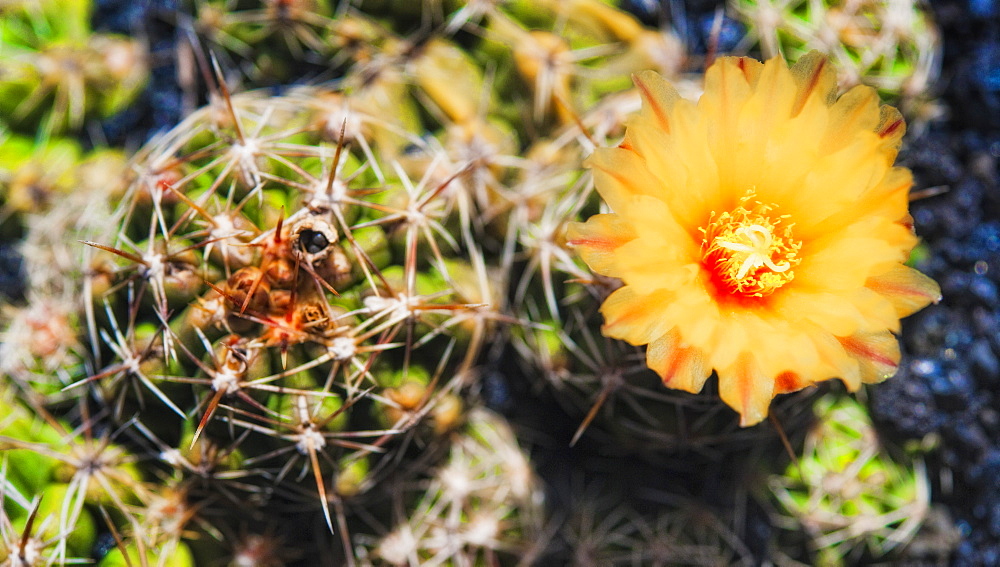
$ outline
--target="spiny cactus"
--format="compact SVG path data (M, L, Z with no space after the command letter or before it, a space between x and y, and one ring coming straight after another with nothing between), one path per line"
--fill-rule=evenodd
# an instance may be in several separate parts
M413 181L398 160L383 157L381 145L365 140L347 148L347 123L333 124L323 90L302 90L285 97L230 96L222 84L219 99L146 148L134 165L135 179L119 206L117 234L108 243L92 242L96 260L118 258L95 290L96 325L111 356L100 371L81 381L114 409L118 420L141 410L140 421L149 425L161 407L176 414L175 422L198 420L189 443L195 445L203 433L232 442L248 432L254 441L243 444L247 467L263 466L278 483L308 470L330 529L334 529L329 502L363 491L371 484L362 477L345 484L338 473L385 451L388 440L413 428L443 400L462 388L489 323L493 291L486 267L473 244L452 237L445 227L455 210L451 178L432 184L427 177ZM397 123L382 117L376 125L410 145L423 142ZM156 434L176 439L177 428ZM324 479L333 470L333 485Z

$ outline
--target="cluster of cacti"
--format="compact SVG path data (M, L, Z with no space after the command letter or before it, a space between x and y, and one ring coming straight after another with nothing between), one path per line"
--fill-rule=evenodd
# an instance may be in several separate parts
M1 565L43 565L94 559L101 565L302 564L456 565L513 564L567 551L547 549L547 499L505 419L480 407L481 365L515 352L519 369L560 400L593 443L619 455L691 449L725 453L771 434L742 428L718 398L666 391L635 348L600 335L599 305L619 284L588 269L565 243L565 226L602 208L582 164L595 147L618 143L626 117L640 107L629 74L652 68L677 79L689 56L673 33L644 26L627 13L599 0L364 2L358 7L277 1L196 3L176 24L203 40L194 57L209 90L209 104L150 141L124 168L115 153L82 153L74 142L5 140L4 209L24 215L28 302L4 312L0 399L12 412L0 419ZM623 520L610 544L576 559L594 564L748 561L749 553L718 517L685 504L654 515L622 505L580 512ZM33 120L44 133L79 126L86 112L115 112L140 84L136 74L119 74L105 101L84 78L79 86L54 83L54 106L44 117L32 97L10 112L21 127ZM288 82L302 63L336 69L333 83L292 88L280 94L231 92L221 68L235 65L252 83ZM561 539L580 553L594 519L562 529ZM3 34L24 34L34 7L6 19ZM782 418L791 424L809 408L792 397ZM80 23L63 33L84 46L92 37ZM682 83L697 92L700 75Z

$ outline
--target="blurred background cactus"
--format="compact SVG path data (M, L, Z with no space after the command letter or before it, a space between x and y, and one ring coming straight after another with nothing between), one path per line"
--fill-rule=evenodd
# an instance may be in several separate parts
M144 44L139 40L112 34L94 33L91 28L92 4L86 0L59 2L29 0L11 0L0 7L0 38L4 50L0 65L0 114L11 128L29 132L36 130L43 137L79 130L87 118L106 118L126 108L145 84L148 66Z
M906 2L768 4L757 2L671 12L656 2L447 0L426 2L227 0L136 7L37 0L0 4L0 235L21 252L23 281L5 287L0 372L0 565L463 565L702 565L812 562L853 553L892 561L906 556L922 515L896 523L885 518L918 503L930 515L926 472L909 460L891 461L878 445L864 406L819 396L828 386L786 397L772 408L798 461L791 461L775 426L745 429L711 391L699 396L665 390L634 347L601 336L598 308L617 283L592 273L564 244L564 226L602 210L582 162L596 147L619 143L627 116L640 108L629 75L654 68L693 98L701 91L701 72L716 55L750 49L791 59L819 47L854 81L874 84L917 120L939 116L910 101L932 102L940 39L926 7ZM831 524L813 522L819 512L846 518L862 507L881 522L878 528L833 541ZM831 462L869 472L851 495L817 496ZM927 555L947 556L956 541L946 538ZM799 539L775 529L795 525Z
M735 0L730 3L732 9L751 29L744 43L757 42L765 58L780 54L793 60L812 50L817 50L827 55L838 69L839 81L844 89L860 83L876 87L889 103L898 105L913 118L925 118L938 110L927 93L941 70L940 35L926 3L910 0L853 0L843 1L811 0L805 1Z
M790 464L784 474L771 477L770 485L781 510L792 522L785 524L795 529L803 528L811 539L810 545L819 552L817 562L827 565L857 564L866 554L873 558L882 557L894 547L907 544L927 516L929 509L929 487L921 461L901 465L879 446L877 434L862 406L853 400L828 397L816 402L817 420L808 433L803 451L797 462Z

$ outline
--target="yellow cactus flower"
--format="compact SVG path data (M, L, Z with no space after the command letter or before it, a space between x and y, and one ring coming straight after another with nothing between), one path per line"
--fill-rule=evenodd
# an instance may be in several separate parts
M666 80L650 70L633 77L643 100L642 110L627 121L625 139L618 147L597 149L589 160L597 189L612 211L569 226L568 240L594 272L623 281L602 305L604 335L647 347L647 363L669 387L697 393L715 370L722 399L740 414L743 427L763 421L773 397L831 378L840 378L851 391L894 375L899 362L898 320L941 298L936 282L903 264L917 241L908 212L909 170L893 165L906 125L896 109L881 105L874 89L858 85L838 98L835 74L824 57L812 52L790 68L778 57L762 63L749 58L721 57L706 71L704 95L696 102L684 100Z

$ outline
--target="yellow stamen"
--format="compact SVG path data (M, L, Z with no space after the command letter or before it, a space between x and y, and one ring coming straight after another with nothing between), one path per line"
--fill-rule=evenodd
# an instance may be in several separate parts
M796 255L802 244L792 238L791 225L780 224L787 217L770 214L774 207L751 201L756 194L751 190L743 197L735 208L716 217L714 211L706 227L701 229L704 235L702 250L704 264L716 275L727 291L734 294L762 297L770 294L793 279L794 275L792 268L800 262Z

